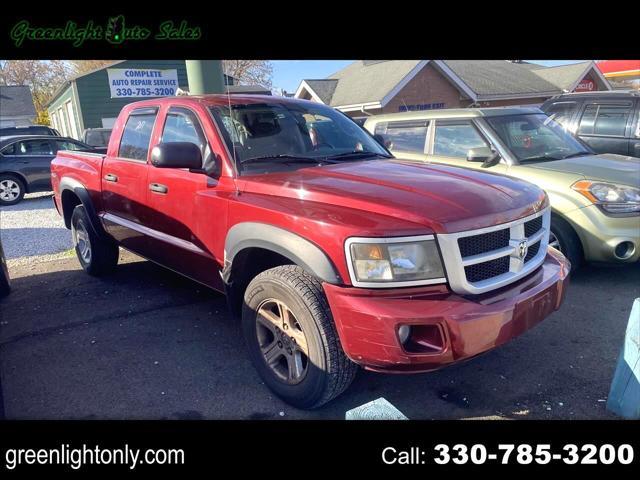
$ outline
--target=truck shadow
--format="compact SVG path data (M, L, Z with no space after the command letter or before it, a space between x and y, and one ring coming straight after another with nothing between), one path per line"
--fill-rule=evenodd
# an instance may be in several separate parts
M100 279L88 276L78 268L76 258L36 265L36 272L13 279L13 293L0 302L0 373L2 377L6 418L40 419L79 418L148 418L343 419L346 410L383 396L412 419L480 418L611 418L599 400L606 398L634 293L640 283L640 272L633 266L616 269L593 269L577 275L564 306L532 331L490 353L464 364L429 374L398 376L361 372L352 386L338 399L318 410L308 412L295 409L278 400L260 381L245 352L239 324L228 314L224 297L188 279L124 252L115 274Z

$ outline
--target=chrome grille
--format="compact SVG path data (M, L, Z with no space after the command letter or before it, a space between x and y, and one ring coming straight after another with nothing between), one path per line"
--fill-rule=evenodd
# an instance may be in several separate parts
M437 239L441 250L450 286L455 292L463 294L480 294L509 284L527 275L541 265L546 254L550 225L550 208L533 215L508 223L471 231L437 235Z

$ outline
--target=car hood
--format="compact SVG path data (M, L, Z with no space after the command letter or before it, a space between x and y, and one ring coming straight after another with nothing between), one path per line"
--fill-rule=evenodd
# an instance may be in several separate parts
M485 227L511 221L534 213L547 206L547 198L541 189L530 183L507 176L461 168L399 159L348 162L320 167L303 168L293 171L240 177L239 187L243 192L284 197L342 207L383 215L426 226L436 233L447 233Z
M586 179L618 183L636 186L640 185L640 158L611 154L601 154L599 155L590 155L561 160L542 162L535 164L526 164L527 167L544 170L548 170L566 173L571 173Z

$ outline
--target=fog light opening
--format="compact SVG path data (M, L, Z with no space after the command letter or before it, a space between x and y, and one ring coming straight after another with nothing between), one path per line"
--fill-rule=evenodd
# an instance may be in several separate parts
M635 245L629 241L625 241L618 244L615 248L614 253L617 258L624 260L629 258L634 255L635 251Z
M411 332L411 327L407 325L403 325L399 327L398 332L398 336L401 344L405 345L410 336Z
M441 327L437 325L414 325L402 332L402 335L406 335L406 340L402 342L403 349L409 353L430 354L442 353L445 349L445 339ZM398 335L402 340L401 331L404 326L398 330Z

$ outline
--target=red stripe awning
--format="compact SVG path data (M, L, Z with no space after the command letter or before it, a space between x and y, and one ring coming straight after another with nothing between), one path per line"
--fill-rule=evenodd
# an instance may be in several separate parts
M634 76L640 74L640 60L603 60L595 62L598 68L605 76Z

